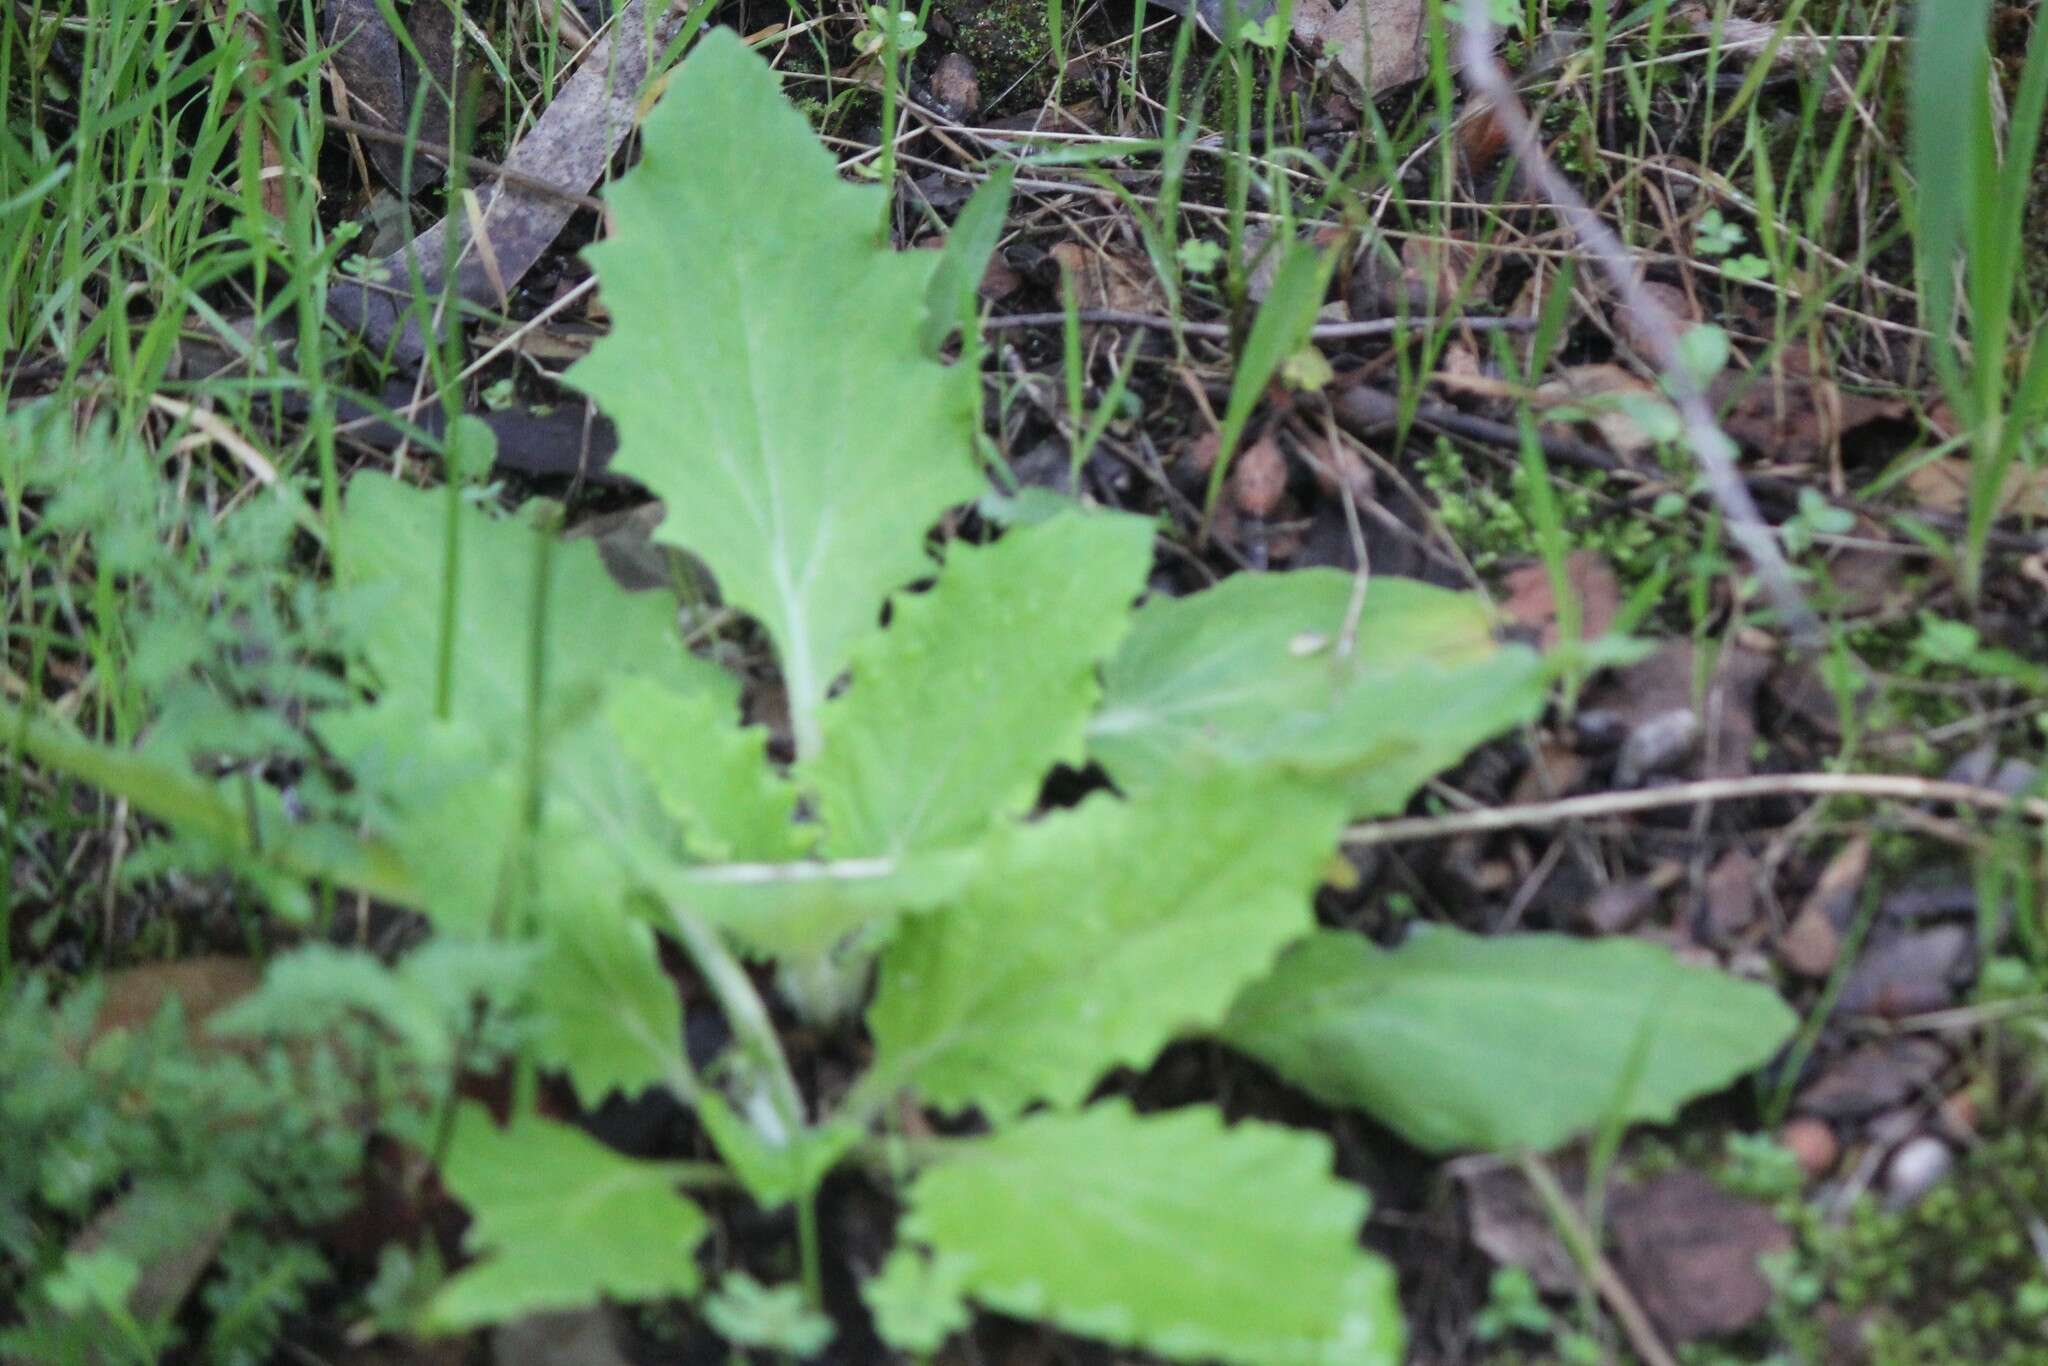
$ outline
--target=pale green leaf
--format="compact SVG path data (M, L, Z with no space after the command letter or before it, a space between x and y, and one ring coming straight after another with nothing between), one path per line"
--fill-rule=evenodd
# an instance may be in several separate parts
M1310 898L1340 830L1342 811L1332 799L1300 785L1223 770L1130 803L1102 794L996 842L951 909L905 920L882 959L877 996L869 1014L881 1084L915 1084L930 1102L952 1110L975 1104L998 1116L1011 1114L1036 1099L1072 1105L1108 1067L1145 1064L1175 1035L1220 1021L1236 991L1265 971L1281 948L1312 926Z
M476 937L531 922L545 923L557 910L610 902L636 887L657 886L682 859L682 839L637 766L627 759L602 715L602 691L588 714L563 718L563 728L543 736L538 826L528 824L525 756L467 721L441 722L410 699L393 699L323 719L320 733L338 754L349 760L390 850L408 870L419 892L417 904L444 933Z
M1370 580L1353 631L1347 632L1356 590L1353 578L1331 569L1241 576L1187 598L1154 600L1140 611L1130 637L1106 670L1104 705L1090 726L1089 752L1126 791L1152 791L1218 762L1282 767L1327 783L1343 794L1353 817L1399 811L1419 785L1487 739L1539 714L1549 673L1532 651L1494 642L1488 610L1478 598L1405 579L1383 577Z
M628 918L615 906L591 905L584 913L556 918L530 980L539 1031L536 1046L545 1062L565 1070L585 1107L593 1109L614 1089L632 1097L649 1087L688 1076L677 987L660 965L653 931L643 922Z
M324 714L315 724L323 740L349 767L381 833L418 888L418 904L445 931L474 936L545 911L572 864L616 890L628 883L635 851L656 850L641 863L662 863L676 842L638 769L624 758L599 716L608 687L632 685L698 696L707 712L737 715L737 679L683 648L673 597L665 593L628 594L611 579L591 542L543 543L541 530L468 507L455 518L457 604L449 716L437 715L444 547L450 534L446 491L412 490L377 475L352 480L340 538L339 577L375 609L365 654L379 694L375 705ZM548 573L538 774L529 775L529 689L535 574ZM543 809L538 831L527 825L529 776L538 776ZM581 898L597 895L580 874L567 885ZM598 859L591 835L606 839L616 856Z
M793 823L798 791L769 763L766 729L739 727L737 713L721 699L707 694L681 695L648 679L627 679L612 688L606 709L614 734L650 782L662 807L685 831L691 856L706 862L752 861L769 862L798 857L809 842L805 831Z
M551 534L519 521L465 508L457 519L456 598L449 721L472 725L501 753L524 742L536 573L546 560L549 605L543 633L544 724L555 727L592 709L605 682L626 675L645 675L684 691L704 691L736 703L738 681L683 648L673 597L665 593L628 594L609 577L594 543L558 540L542 554L541 539ZM413 490L380 475L367 474L351 479L337 548L337 577L374 607L364 649L382 700L433 711L436 701L447 524L446 490Z
M508 755L476 725L466 720L440 721L419 698L393 697L372 705L325 714L314 723L323 741L348 765L386 847L407 872L416 908L431 916L440 931L477 939L504 917L516 896L521 806L520 784Z
M1686 1100L1719 1089L1769 1060L1797 1022L1772 990L1707 969L1684 966L1664 947L1626 938L1583 941L1543 933L1486 938L1432 926L1391 952L1355 935L1325 930L1286 956L1273 974L1248 990L1234 1008L1222 1036L1327 1103L1361 1107L1423 1149L1547 1150L1612 1119L1666 1121Z
M1049 1320L1072 1332L1180 1360L1364 1366L1400 1362L1404 1335L1391 1269L1357 1245L1368 1202L1363 1192L1331 1176L1332 1151L1326 1138L1250 1121L1226 1129L1214 1109L1196 1107L1141 1119L1118 1100L1075 1114L1045 1114L981 1139L946 1145L941 1160L912 1184L903 1235L953 1261L949 1272L972 1297L1004 1314Z
M461 1107L441 1176L473 1218L465 1245L481 1259L446 1283L425 1310L424 1325L432 1331L455 1331L542 1311L591 1305L603 1298L631 1302L691 1294L699 1283L693 1252L710 1225L700 1208L677 1192L672 1168L622 1157L575 1128L526 1114L501 1130L482 1106L472 1102Z
M1099 694L1095 668L1121 641L1150 562L1151 528L1139 518L1069 514L1039 525L1013 530L992 546L955 545L930 592L896 597L889 628L856 651L849 691L824 709L822 750L804 772L817 793L830 849L839 856L890 854L970 842L995 819L1028 811L1053 763L1082 761L1084 724Z
M817 749L817 711L857 640L876 629L886 594L930 569L922 538L945 508L971 500L984 485L971 460L978 375L942 366L924 353L925 302L937 255L889 250L879 239L886 190L845 182L801 115L782 98L773 72L729 30L709 29L669 82L667 93L642 126L643 160L608 193L615 232L591 251L614 328L570 374L616 421L621 444L613 466L666 501L659 538L691 550L711 569L726 600L759 619L778 648L800 753Z

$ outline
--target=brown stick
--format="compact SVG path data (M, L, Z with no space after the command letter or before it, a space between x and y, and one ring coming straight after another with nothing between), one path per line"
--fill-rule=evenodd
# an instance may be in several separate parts
M1346 846L1363 847L1544 826L1690 805L1785 796L1842 796L1943 803L2017 815L2033 823L2048 825L2048 799L2015 796L1976 785L1919 778L1910 775L1800 773L1705 780L1645 790L1594 794L1554 801L1478 809L1437 816L1404 818L1354 826L1343 836Z
M1310 340L1329 341L1387 336L1406 331L1424 331L1436 327L1460 327L1475 331L1533 331L1537 321L1518 317L1469 317L1447 318L1421 317L1314 324L1310 332ZM1227 324L1183 321L1168 316L1105 308L1077 309L1076 320L1086 324L1131 326L1209 339L1228 340L1231 330ZM1062 325L1067 315L1060 312L1000 315L983 321L984 331L1011 330Z
M1464 73L1475 92L1485 99L1533 189L1549 202L1602 272L1634 319L1640 339L1681 418L1686 440L1727 520L1732 536L1750 559L1783 624L1801 644L1817 644L1822 637L1821 625L1795 582L1773 531L1764 521L1736 468L1737 447L1721 428L1703 390L1683 360L1679 322L1638 276L1627 249L1547 157L1539 133L1494 54L1496 35L1488 0L1464 0L1462 49Z
M498 284L514 285L551 245L573 210L558 199L545 200L506 179L488 187L479 217L498 268L494 278L477 251L464 214L451 215L376 264L381 283L339 282L329 295L328 315L407 366L417 366L424 358L426 345L419 319L413 317L411 278L416 271L428 297L439 295L446 285L455 297L478 305L493 298ZM628 0L545 112L508 155L504 168L541 181L595 183L636 121L638 93L655 56L679 30L686 14L682 0L664 6L650 33L646 29L647 0ZM451 232L458 240L453 281L444 280Z

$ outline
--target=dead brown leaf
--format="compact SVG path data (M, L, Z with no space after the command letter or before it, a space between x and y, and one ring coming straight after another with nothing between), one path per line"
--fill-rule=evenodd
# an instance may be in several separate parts
M1956 1002L1959 986L1975 968L1974 936L1968 925L1946 924L1895 936L1874 944L1863 952L1843 985L1835 1007L1844 1014L1871 1014L1892 1018L1944 1008Z
M204 1024L215 1013L253 991L261 983L261 970L251 959L223 956L202 956L182 961L152 964L115 971L105 978L105 994L89 1035L94 1042L117 1030L138 1030L155 1020L169 1001L179 1001L187 1032L195 1046L201 1045Z
M407 170L406 147L395 141L364 139L364 153L381 176L396 190L417 190L437 182L442 163L439 150L448 148L451 112L447 94L459 88L460 73L455 52L455 18L447 5L414 5L405 17L409 47L392 32L374 0L330 0L321 7L321 37L330 47L329 68L349 98L342 114L400 135L412 127L414 102L419 101L418 138ZM426 62L424 70L412 54L415 49Z
M1762 1204L1730 1196L1705 1176L1681 1169L1616 1193L1609 1206L1620 1270L1666 1338L1682 1343L1735 1333L1757 1321L1772 1305L1773 1291L1757 1264L1764 1255L1791 1251L1792 1233Z
M1783 353L1777 366L1758 375L1727 371L1713 386L1713 399L1724 407L1723 430L1746 449L1770 460L1833 466L1843 435L1872 423L1907 420L1912 412L1906 401L1845 392L1826 377L1814 374L1805 350L1792 347Z
M1482 258L1479 245L1459 237L1437 238L1410 238L1401 246L1402 284L1411 305L1420 310L1439 310L1451 307L1453 299L1484 296L1491 284L1490 256Z
M1428 47L1424 0L1352 0L1340 10L1328 0L1297 0L1293 13L1294 39L1316 56L1331 53L1336 67L1357 94L1371 99L1395 87L1419 80L1428 71Z
M1269 436L1262 436L1240 452L1233 462L1229 479L1233 502L1244 515L1257 519L1271 517L1285 495L1288 479L1287 463L1276 442Z
M1708 872L1703 884L1701 929L1709 945L1725 948L1740 939L1758 920L1757 860L1745 850L1736 848L1722 855Z
M933 96L945 111L962 120L971 120L980 110L982 98L977 72L971 61L961 53L953 52L943 57L933 71L930 81Z
M1007 298L1023 287L1024 277L1006 261L1001 252L992 254L989 264L977 286L977 295L983 302L994 303Z
M1564 368L1558 377L1541 385L1537 392L1538 403L1547 408L1566 408L1594 429L1613 453L1630 464L1650 450L1656 441L1626 406L1636 400L1659 401L1656 387L1618 364L1598 363Z
M1508 136L1506 127L1493 111L1491 105L1482 99L1471 105L1458 123L1457 144L1468 170L1476 175L1490 169L1508 150Z
M1361 457L1342 439L1332 442L1319 435L1303 436L1309 466L1318 488L1325 496L1334 499L1341 498L1348 487L1351 496L1362 503L1372 500L1375 492L1375 476Z
M1621 589L1612 569L1596 551L1582 549L1571 553L1564 562L1565 580L1578 601L1580 639L1596 640L1610 629L1621 605ZM1501 609L1510 621L1536 632L1542 649L1554 649L1559 642L1559 608L1548 566L1536 563L1519 566L1506 575Z
M1462 1189L1473 1243L1498 1265L1523 1268L1540 1291L1555 1295L1567 1294L1580 1286L1579 1272L1542 1201L1520 1173L1510 1166L1491 1166L1475 1171L1456 1170L1456 1180ZM1583 1187L1583 1177L1569 1164L1558 1173L1576 1199Z
M1967 508L1972 470L1969 456L1960 454L1943 457L1917 467L1903 481L1919 508L1948 515L1959 515ZM2048 468L2030 469L2016 462L2006 472L1998 502L2003 515L2039 519L2048 517Z
M1776 949L1779 960L1794 974L1811 979L1824 978L1831 972L1838 958L1841 946L1841 934L1824 914L1809 903L1794 918L1778 938Z
M1652 737L1681 718L1691 718L1690 737L1655 765L1638 755L1633 776L1637 779L1663 772L1702 778L1739 777L1750 772L1753 745L1757 737L1756 703L1770 659L1739 644L1729 644L1717 653L1715 668L1702 693L1695 697L1696 652L1691 642L1676 640L1647 659L1612 674L1589 691L1581 710L1582 720L1603 719L1624 736L1616 778L1641 737ZM1655 747L1647 738L1640 743L1645 752Z
M1951 1060L1940 1041L1922 1037L1904 1037L1870 1042L1829 1063L1798 1095L1793 1108L1799 1113L1837 1120L1865 1118L1900 1105L1934 1084Z
M1641 358L1657 355L1657 347L1634 309L1625 303L1616 305L1612 313L1612 325L1617 336ZM1683 328L1699 321L1699 314L1690 297L1682 290L1672 285L1656 281L1646 281L1641 286L1644 295L1663 307Z
M1048 253L1072 285L1077 306L1083 309L1104 309L1144 313L1160 312L1165 301L1148 263L1135 256L1095 246L1074 238L1055 244Z

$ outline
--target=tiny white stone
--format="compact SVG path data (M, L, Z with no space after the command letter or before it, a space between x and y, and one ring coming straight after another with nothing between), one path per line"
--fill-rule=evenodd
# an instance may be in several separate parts
M1894 1209L1910 1206L1922 1198L1946 1177L1954 1166L1955 1157L1947 1144L1932 1136L1922 1135L1905 1141L1892 1155L1887 1166L1885 1181L1886 1203Z

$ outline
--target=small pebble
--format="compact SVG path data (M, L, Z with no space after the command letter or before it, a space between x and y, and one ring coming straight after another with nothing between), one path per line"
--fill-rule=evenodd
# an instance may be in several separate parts
M1285 493L1288 480L1288 469L1286 459L1271 438L1261 438L1244 449L1238 456L1230 477L1232 495L1238 510L1248 517L1263 519L1272 515Z
M1614 771L1614 784L1620 788L1637 788L1646 778L1670 771L1691 754L1701 740L1702 728L1697 715L1689 708L1677 708L1652 716L1635 727L1622 743Z
M1794 1155L1802 1171L1810 1180L1822 1177L1832 1169L1840 1153L1840 1144L1830 1124L1814 1118L1797 1118L1787 1123L1780 1132L1779 1142Z
M950 53L941 59L932 75L930 85L935 99L957 118L971 119L980 111L981 93L976 69L968 59L959 53Z
M1934 1137L1922 1135L1908 1140L1895 1150L1888 1163L1884 1180L1888 1208L1899 1209L1914 1205L1946 1177L1954 1166L1954 1154L1947 1144Z
M1780 959L1793 973L1810 978L1825 978L1835 965L1840 951L1840 936L1825 914L1810 906L1799 914L1778 938L1777 951Z

